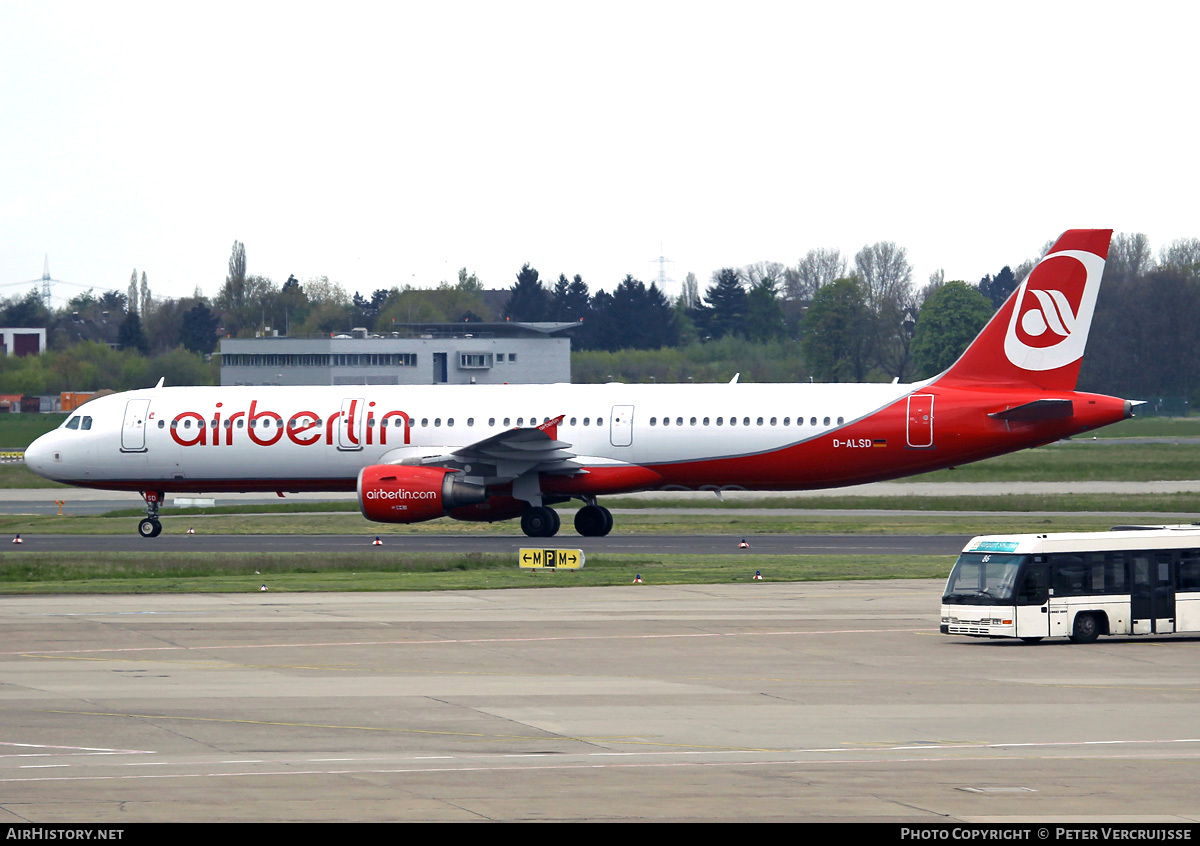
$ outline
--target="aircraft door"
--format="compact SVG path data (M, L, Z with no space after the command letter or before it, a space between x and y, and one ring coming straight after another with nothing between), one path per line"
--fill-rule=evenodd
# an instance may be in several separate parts
M363 448L363 433L365 413L365 400L361 398L347 398L342 401L341 413L338 425L338 443L337 450L342 451L357 451Z
M127 401L122 428L121 441L121 452L146 452L145 432L148 409L150 399L134 399Z
M914 448L931 448L933 444L933 412L934 396L914 394L908 397L907 440L908 446Z
M630 405L622 405L620 406L613 406L611 412L610 438L612 446L625 447L631 446L633 437L632 426L634 407Z

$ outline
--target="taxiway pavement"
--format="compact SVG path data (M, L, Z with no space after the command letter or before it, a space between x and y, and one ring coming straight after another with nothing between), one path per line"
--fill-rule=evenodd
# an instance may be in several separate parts
M1103 821L1197 821L1200 747L1194 716L1200 681L1197 638L1104 639L1093 645L983 641L937 634L939 580L372 594L0 597L0 821L27 822L492 820Z

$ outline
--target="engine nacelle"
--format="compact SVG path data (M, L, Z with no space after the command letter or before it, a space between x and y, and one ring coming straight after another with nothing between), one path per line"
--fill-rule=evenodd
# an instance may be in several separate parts
M367 519L378 522L399 523L413 523L442 517L450 509L484 502L488 498L485 487L463 481L459 472L443 467L417 467L394 465L372 465L360 471L357 482L357 493L360 510Z

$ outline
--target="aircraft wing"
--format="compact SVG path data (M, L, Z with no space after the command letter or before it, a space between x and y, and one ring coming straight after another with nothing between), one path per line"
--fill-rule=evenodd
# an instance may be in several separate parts
M488 485L512 480L526 473L533 472L557 475L574 475L588 472L575 460L576 455L568 450L572 445L557 439L557 424L562 421L562 416L534 428L519 428L506 430L469 445L453 448L447 451L422 451L419 455L407 450L397 450L383 457L385 463L408 465L449 467L460 470L468 477L479 477Z

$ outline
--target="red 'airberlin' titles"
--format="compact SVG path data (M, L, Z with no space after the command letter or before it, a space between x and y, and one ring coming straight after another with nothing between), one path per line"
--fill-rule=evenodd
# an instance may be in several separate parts
M365 420L361 418L360 399L348 400L341 410L332 412L325 418L313 411L301 410L290 414L286 424L282 416L275 411L258 408L257 400L251 401L249 409L223 414L223 403L217 402L210 418L196 411L183 411L170 421L170 436L180 446L233 446L236 432L244 432L251 442L260 446L271 446L285 438L300 446L313 446L321 443L356 449L361 447L364 436L367 447L374 444L378 432L378 445L387 445L389 429L402 428L403 444L410 444L410 417L403 410L389 410L377 415L374 402L368 402Z

